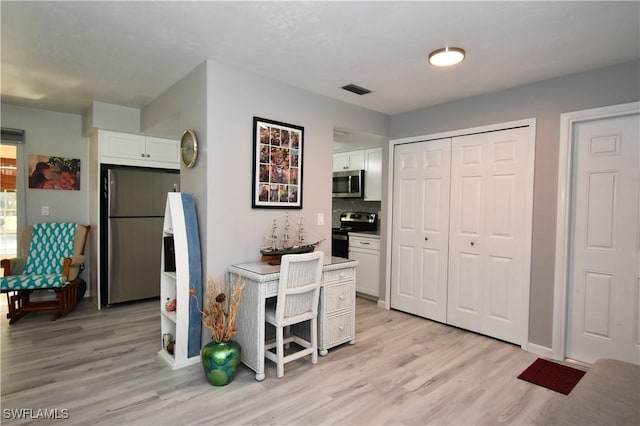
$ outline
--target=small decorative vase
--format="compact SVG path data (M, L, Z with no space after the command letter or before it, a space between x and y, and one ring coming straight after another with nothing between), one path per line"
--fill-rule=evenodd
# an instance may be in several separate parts
M216 342L212 341L203 346L201 350L201 361L204 372L210 384L216 386L224 386L231 382L234 378L241 361L241 346L235 341L232 340L228 342Z

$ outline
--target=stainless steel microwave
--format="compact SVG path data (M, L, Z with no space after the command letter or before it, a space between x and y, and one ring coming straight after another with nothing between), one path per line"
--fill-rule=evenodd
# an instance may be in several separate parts
M347 197L358 198L364 196L364 170L351 170L347 171L333 172L333 197Z

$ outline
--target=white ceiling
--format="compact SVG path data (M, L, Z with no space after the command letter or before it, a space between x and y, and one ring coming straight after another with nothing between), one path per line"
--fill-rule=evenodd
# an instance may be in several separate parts
M59 111L81 113L93 100L138 108L145 106L206 59L213 59L323 95L391 115L436 104L640 58L640 2L340 2L148 2L144 1L114 2L14 2L1 1L1 92L3 102ZM469 53L464 63L446 71L426 65L429 51L445 46L461 46ZM339 89L350 82L370 89L374 92L362 97Z

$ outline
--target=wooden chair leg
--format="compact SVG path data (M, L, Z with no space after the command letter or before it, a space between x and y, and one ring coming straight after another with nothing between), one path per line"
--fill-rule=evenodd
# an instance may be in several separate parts
M21 291L19 290L14 292L7 292L8 305L9 311L6 318L9 318L9 324L13 324L28 313L22 310L21 308L29 304L29 296L32 291Z

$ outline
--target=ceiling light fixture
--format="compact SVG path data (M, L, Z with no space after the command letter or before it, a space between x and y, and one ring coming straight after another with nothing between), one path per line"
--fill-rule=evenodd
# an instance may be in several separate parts
M432 51L429 55L429 63L434 66L441 67L446 67L450 66L455 65L463 61L465 57L465 53L464 49L456 47L447 47Z

